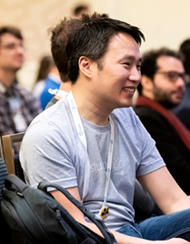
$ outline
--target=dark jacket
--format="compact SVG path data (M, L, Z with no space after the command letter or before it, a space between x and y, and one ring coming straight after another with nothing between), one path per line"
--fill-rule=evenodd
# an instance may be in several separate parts
M151 108L150 107L136 106L134 109L136 113L152 137L156 141L156 145L168 168L170 172L179 185L186 193L186 194L190 195L190 152L184 144L180 137L172 125L168 121L168 120L159 113Z

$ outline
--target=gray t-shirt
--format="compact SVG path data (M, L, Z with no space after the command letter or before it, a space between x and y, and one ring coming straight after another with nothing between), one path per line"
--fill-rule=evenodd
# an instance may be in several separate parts
M103 126L98 126L82 119L87 141L87 154L78 136L67 99L62 99L53 106L36 117L30 126L23 140L20 154L21 162L27 182L31 185L36 187L40 181L45 180L55 182L66 188L77 186L81 197L83 196L84 178L86 171L87 155L89 156L90 162L90 180L87 194L83 200L83 204L91 211L98 216L103 203L105 187L108 150L108 145L110 137L110 124ZM115 125L114 136L115 134L114 147L112 169L108 192L108 197L106 205L110 207L110 216L104 221L109 228L117 229L128 222L134 222L133 198L134 194L134 184L136 176L144 175L157 169L165 165L157 150L153 141L131 108L117 109L110 115Z

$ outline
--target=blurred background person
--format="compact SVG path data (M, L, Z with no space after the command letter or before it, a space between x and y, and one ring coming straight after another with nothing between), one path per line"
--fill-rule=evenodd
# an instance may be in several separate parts
M74 8L73 13L73 15L78 18L80 19L81 18L83 14L89 14L90 13L90 9L88 5L78 5Z
M22 67L24 61L25 51L23 44L23 37L20 30L12 26L2 26L0 29L0 102L0 136L8 134L11 134L25 131L30 123L41 111L40 105L31 93L20 85L19 84L16 78L17 71Z
M33 89L33 93L35 97L39 98L45 86L45 80L50 72L51 67L53 62L51 55L45 55L40 59L38 72L36 78Z
M38 79L42 79L44 80L39 80L34 87L33 92L37 99L38 98L40 100L41 108L44 110L46 106L53 97L56 94L60 87L61 83L59 72L55 64L52 56L44 56L41 61L38 75Z
M162 49L154 50L146 52L143 56L143 60L141 68L141 73L142 75L141 82L138 87L139 96L138 96L134 110L147 130L155 141L157 148L165 162L167 167L172 175L179 185L188 196L190 192L190 132L183 124L170 110L179 104L182 100L185 90L185 72L181 57L181 55L175 51L164 48Z
M179 106L178 106L171 111L183 122L183 123L190 131L190 39L187 39L181 43L179 50L180 52L183 56L183 62L186 74L186 90L182 101Z
M49 28L48 30L50 37L51 50L54 61L57 67L62 81L60 86L59 91L54 91L55 96L53 97L46 107L47 108L51 106L57 102L59 100L67 95L71 89L71 82L67 76L67 59L65 51L66 46L69 35L74 31L82 26L82 24L81 19L77 18L65 18L62 20L60 20L58 24L54 27Z

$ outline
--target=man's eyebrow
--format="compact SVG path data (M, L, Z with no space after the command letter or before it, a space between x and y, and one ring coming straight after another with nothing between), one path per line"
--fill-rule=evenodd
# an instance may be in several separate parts
M123 59L132 60L130 61L135 61L137 59L133 56L131 55L127 56L127 55L123 57ZM141 57L136 61L141 62L142 62L142 57Z

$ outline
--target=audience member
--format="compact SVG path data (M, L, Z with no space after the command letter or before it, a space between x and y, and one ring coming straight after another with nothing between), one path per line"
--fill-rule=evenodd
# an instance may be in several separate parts
M61 81L58 70L54 62L53 63L50 69L50 72L45 80L45 86L40 96L40 100L42 109L44 110L49 101L50 101L55 94L54 94L53 90L57 90L58 92L61 82Z
M21 162L29 185L36 186L43 179L57 183L65 187L73 196L84 204L88 209L104 219L106 225L111 229L119 243L153 243L153 240L160 240L156 243L189 243L181 238L190 239L189 234L190 226L188 217L189 213L190 200L178 186L169 173L152 140L131 108L121 108L131 106L134 93L140 81L140 74L141 58L139 47L143 35L138 28L118 20L107 18L90 21L70 35L66 48L66 52L68 59L68 77L72 82L72 90L66 98L61 100L38 116L31 124L23 140L21 150ZM136 175L144 187L153 195L159 206L167 216L153 217L139 223L134 223L134 212L133 208L134 184ZM53 196L80 222L100 234L94 225L86 221L83 215L58 191L52 191ZM110 213L108 217L101 214L108 208ZM112 111L116 108L120 108L113 115ZM171 238L180 235L181 239Z
M36 100L31 93L19 85L16 79L16 74L18 70L22 67L24 59L24 55L23 38L20 30L14 27L10 26L4 26L0 28L0 102L0 136L7 134L11 134L13 133L20 132L24 132L35 116L41 112L40 105Z
M182 53L183 57L183 62L186 74L187 75L186 80L186 89L182 102L175 108L172 111L184 124L190 131L190 39L186 39L180 46L180 50L179 48L180 53Z
M42 109L44 110L49 101L51 100L54 95L54 92L59 90L61 82L61 81L58 70L55 64L52 56L46 56L44 61L47 65L46 66L48 72L47 75L44 80L42 80L35 85L33 92L34 93L36 97L40 99ZM42 66L44 66L43 64Z
M59 100L67 95L71 89L71 82L67 76L67 59L66 55L65 50L69 35L76 30L82 26L83 22L88 22L88 17L86 20L85 18L81 21L77 19L69 18L65 18L59 22L55 27L49 29L49 33L51 34L51 48L55 63L56 63L59 69L60 76L61 76L63 81L57 94L55 97L53 97L46 107L48 108L55 104ZM135 184L134 204L133 204L135 211L135 220L141 220L151 216L153 214L160 214L155 207L155 203L149 194L145 191L136 179ZM90 19L90 20L95 19L108 17L108 15L104 14L99 15L94 13Z
M87 5L78 5L74 8L73 13L73 15L78 18L80 19L81 18L83 14L87 14L85 15L89 14L89 6Z
M51 34L51 47L52 55L54 59L54 61L57 67L62 81L60 87L59 91L55 91L55 95L50 101L45 108L49 108L59 100L67 95L71 89L71 82L67 76L67 60L65 52L65 49L69 35L75 30L81 27L82 25L82 21L78 19L74 18L65 18L59 22L55 27L49 29L49 33Z
M143 60L141 68L141 73L142 75L141 84L137 87L140 95L137 99L135 110L136 113L150 134L156 142L156 145L170 172L181 188L189 195L190 191L190 133L174 114L173 114L168 110L179 104L182 100L185 89L185 73L182 61L180 55L174 51L165 48L157 50L149 51L143 56Z
M50 71L50 69L52 65L52 56L50 55L46 55L48 56L43 56L40 61L39 68L36 79L33 89L33 93L35 97L39 98L45 86L45 80L47 77Z

